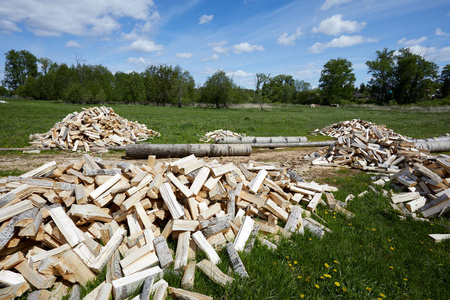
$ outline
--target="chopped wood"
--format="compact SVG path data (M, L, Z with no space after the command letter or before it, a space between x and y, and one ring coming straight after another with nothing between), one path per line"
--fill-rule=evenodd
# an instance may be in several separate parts
M153 292L153 300L162 300L166 299L167 294L169 285L168 284L165 280L161 279L153 285L151 292L152 294Z
M429 236L433 239L434 239L435 242L438 243L444 240L450 239L450 234L429 234Z
M191 289L194 287L195 271L196 264L195 261L190 261L185 267L184 273L181 282L181 287L185 289Z
M154 278L161 278L163 273L162 269L157 266L149 269L134 273L134 274L117 279L112 282L112 286L114 299L124 299L126 298L136 291L137 288L144 282L146 278L150 276L154 276Z
M208 258L212 263L216 264L220 262L220 258L216 251L214 249L208 242L200 231L196 231L192 236L195 242L200 249L205 252L205 253Z
M162 235L154 239L153 241L156 253L157 253L159 259L160 265L163 269L167 267L174 261L166 240Z
M206 259L205 259L198 263L197 262L197 267L201 270L213 281L220 285L225 286L230 283L234 282L234 278L231 277L224 273L212 262Z
M234 271L239 274L240 277L245 278L243 277L248 277L248 274L241 260L237 251L236 250L235 245L232 244L234 243L228 243L226 246L227 252L229 256Z
M213 300L213 298L202 294L178 288L169 287L169 294L176 299L189 300Z
M254 225L254 221L251 217L247 216L246 216L237 234L236 238L234 242L234 246L236 250L236 251L240 251L244 250L246 242L250 236L252 230Z
M174 269L177 270L183 267L187 264L188 258L188 254L190 237L190 233L191 232L187 231L182 233L178 236L178 240L175 257Z

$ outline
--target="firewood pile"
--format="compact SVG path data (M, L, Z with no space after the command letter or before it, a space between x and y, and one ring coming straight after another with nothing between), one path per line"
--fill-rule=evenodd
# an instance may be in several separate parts
M395 174L391 175L391 181L400 186L406 188L408 192L393 195L391 199L393 207L409 216L416 217L417 212L421 213L423 217L428 218L439 216L444 214L450 211L450 156L446 155L439 155L438 157L415 163L399 172Z
M74 151L81 150L88 152L92 150L104 149L110 147L124 146L128 144L132 144L152 138L156 136L161 136L158 132L148 129L146 125L131 121L121 117L111 109L103 106L84 109L79 113L74 112L67 115L62 121L55 124L47 133L41 134L33 134L28 138L31 140L30 144L38 148L58 148L62 150L70 150Z
M450 211L450 156L442 154L435 156L430 155L430 151L416 148L414 142L409 142L405 136L400 135L385 127L368 122L355 119L334 124L318 132L338 139L335 144L321 153L310 155L313 165L338 166L346 165L368 171L390 173L392 182L409 191L392 196L392 203L395 208L406 214L416 217L416 212L421 212L424 217L429 218L437 216Z
M244 134L236 133L229 130L217 129L219 130L212 131L207 133L199 140L200 142L209 143L210 141L214 141L217 139L223 138L226 137L232 137L241 138L247 136Z
M30 288L33 292L29 296L38 299L59 298L67 292L69 281L72 286L71 295L75 298L81 287L107 267L106 280L88 295L86 299L123 299L143 284L141 298L148 299L149 292L154 294L154 299L164 299L169 285L161 277L173 263L175 271L183 273L182 289L169 288L173 296L194 299L209 299L213 298L188 291L194 284L194 276L196 266L215 282L224 286L235 279L222 271L215 265L221 260L216 251L225 246L235 272L242 277L248 276L238 252L251 250L256 238L271 249L276 248L277 239L305 229L320 237L330 230L311 217L317 205L326 203L321 199L324 193L331 208L341 212L348 218L353 215L344 209L345 203L335 200L332 193L337 188L306 181L294 172L271 164L251 161L247 164L219 163L215 160L206 162L192 155L169 163L157 162L154 156L149 156L147 164L139 166L128 162L110 163L84 154L81 160L60 165L51 162L18 177L10 176L0 180L0 299L17 298ZM204 251L208 258L195 263L195 251ZM168 238L176 242L175 254L168 246ZM284 228L277 225L278 219L286 222ZM275 237L269 241L268 233Z

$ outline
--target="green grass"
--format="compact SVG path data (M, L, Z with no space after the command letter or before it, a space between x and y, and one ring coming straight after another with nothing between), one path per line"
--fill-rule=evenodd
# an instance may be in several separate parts
M292 105L276 106L269 110L262 111L258 109L218 109L185 107L180 109L175 107L134 106L127 105L111 105L117 114L129 120L146 124L150 128L160 132L162 136L153 140L152 143L196 143L204 133L218 129L226 129L255 136L301 136L308 135L311 131L340 121L358 118L387 126L397 132L415 138L424 138L449 133L450 119L447 112L426 112L404 109L387 110L375 107L319 107L312 109L307 106L296 106ZM0 105L0 129L0 147L27 147L29 134L47 132L55 123L60 121L68 114L75 111L80 112L83 105L61 103L54 101L37 101L18 99L10 99L7 104ZM310 137L310 140L320 140L324 138Z
M301 299L301 294L307 299L375 299L385 295L387 299L450 299L450 240L436 244L428 237L428 233L447 233L448 219L435 220L431 223L399 219L397 213L390 208L388 199L370 191L364 197L356 198L349 203L348 209L357 216L350 220L323 207L319 207L317 213L333 232L320 239L307 232L303 235L296 234L279 242L277 251L270 251L257 242L251 253L240 255L250 277L243 280L234 275L235 283L226 287L221 287L213 282L197 269L194 291L212 296L216 299ZM450 119L447 113L433 113L403 110L386 110L363 107L319 107L314 109L304 106L280 106L264 111L256 109L231 109L227 110L114 105L115 112L130 120L136 120L161 133L162 137L152 141L158 143L195 143L204 132L221 128L256 136L306 135L311 131L339 121L358 118L385 125L399 133L416 138L436 136L449 132ZM9 100L9 104L0 105L0 147L26 147L28 134L45 132L69 113L81 109L82 105L70 105L47 101ZM317 179L340 188L334 195L338 200L342 200L350 193L355 195L367 189L371 177L362 173L354 176L346 169L342 169L337 177ZM182 277L170 271L164 276L171 286L179 287ZM222 251L219 267L227 273L230 266L226 253ZM19 175L17 170L3 171L0 176ZM101 278L84 292L86 293L100 283ZM195 260L199 261L206 256L200 252ZM169 240L169 245L175 250L176 242ZM311 137L311 140L322 140L324 137Z
M276 251L271 251L257 243L250 254L240 254L250 278L244 279L234 276L236 280L231 286L221 287L213 283L200 271L196 271L194 291L212 296L216 299L300 299L302 294L308 299L375 299L382 294L388 299L447 299L450 294L450 261L448 254L450 247L450 241L436 244L428 237L428 233L446 233L445 228L441 224L449 224L445 220L429 223L416 221L409 219L402 221L389 205L390 200L371 191L363 197L356 198L349 203L348 209L357 215L352 219L347 219L342 215L320 206L317 214L326 221L328 226L333 232L320 239L307 232L303 235L295 234L291 238L282 240ZM370 179L365 173L352 177L329 178L328 182L339 187L339 191L335 193L336 198L343 201L348 193L357 194L367 189ZM218 266L226 273L230 264L225 250L220 253L222 261ZM180 287L181 277L171 274L165 277L171 286ZM198 254L197 262L204 257Z

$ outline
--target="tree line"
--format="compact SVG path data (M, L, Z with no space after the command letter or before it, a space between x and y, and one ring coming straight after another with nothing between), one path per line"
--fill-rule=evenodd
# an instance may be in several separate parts
M233 81L233 76L229 76L221 69L207 79L203 85L197 85L190 73L179 66L172 66L164 64L148 66L142 73L133 72L129 73L119 72L113 73L101 65L88 65L81 56L75 56L75 63L70 66L54 62L47 58L38 58L26 50L5 52L5 77L0 88L0 95L12 94L35 99L60 100L72 103L117 103L183 106L195 103L226 108L232 104L253 102L261 104L266 103L318 104L347 103L361 100L381 104L387 104L393 99L399 104L407 104L430 99L434 97L443 98L449 96L450 76L450 65L445 65L439 77L437 65L421 56L413 53L406 47L397 51L385 49L376 52L376 59L366 62L371 79L368 83L355 87L356 78L350 61L343 58L331 59L324 65L320 76L318 88L312 88L310 83L300 80L295 80L292 75L281 74L274 76L263 73L256 73L254 90L242 88Z

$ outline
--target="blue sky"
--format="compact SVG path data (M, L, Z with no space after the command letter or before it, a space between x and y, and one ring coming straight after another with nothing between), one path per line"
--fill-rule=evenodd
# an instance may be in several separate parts
M277 74L288 74L317 86L323 65L332 58L345 58L352 62L358 85L369 80L365 61L374 59L376 51L386 48L394 50L407 47L442 67L450 63L450 0L340 0L300 1L236 0L216 1L198 0L192 1L172 0L108 0L69 0L0 0L0 80L4 77L4 53L12 49L29 51L38 57L46 57L57 63L74 64L76 55L83 58L87 64L104 65L113 72L143 72L148 65L157 64L179 65L192 74L198 85L204 83L208 76L222 68L236 83L246 88L255 88L255 73Z

